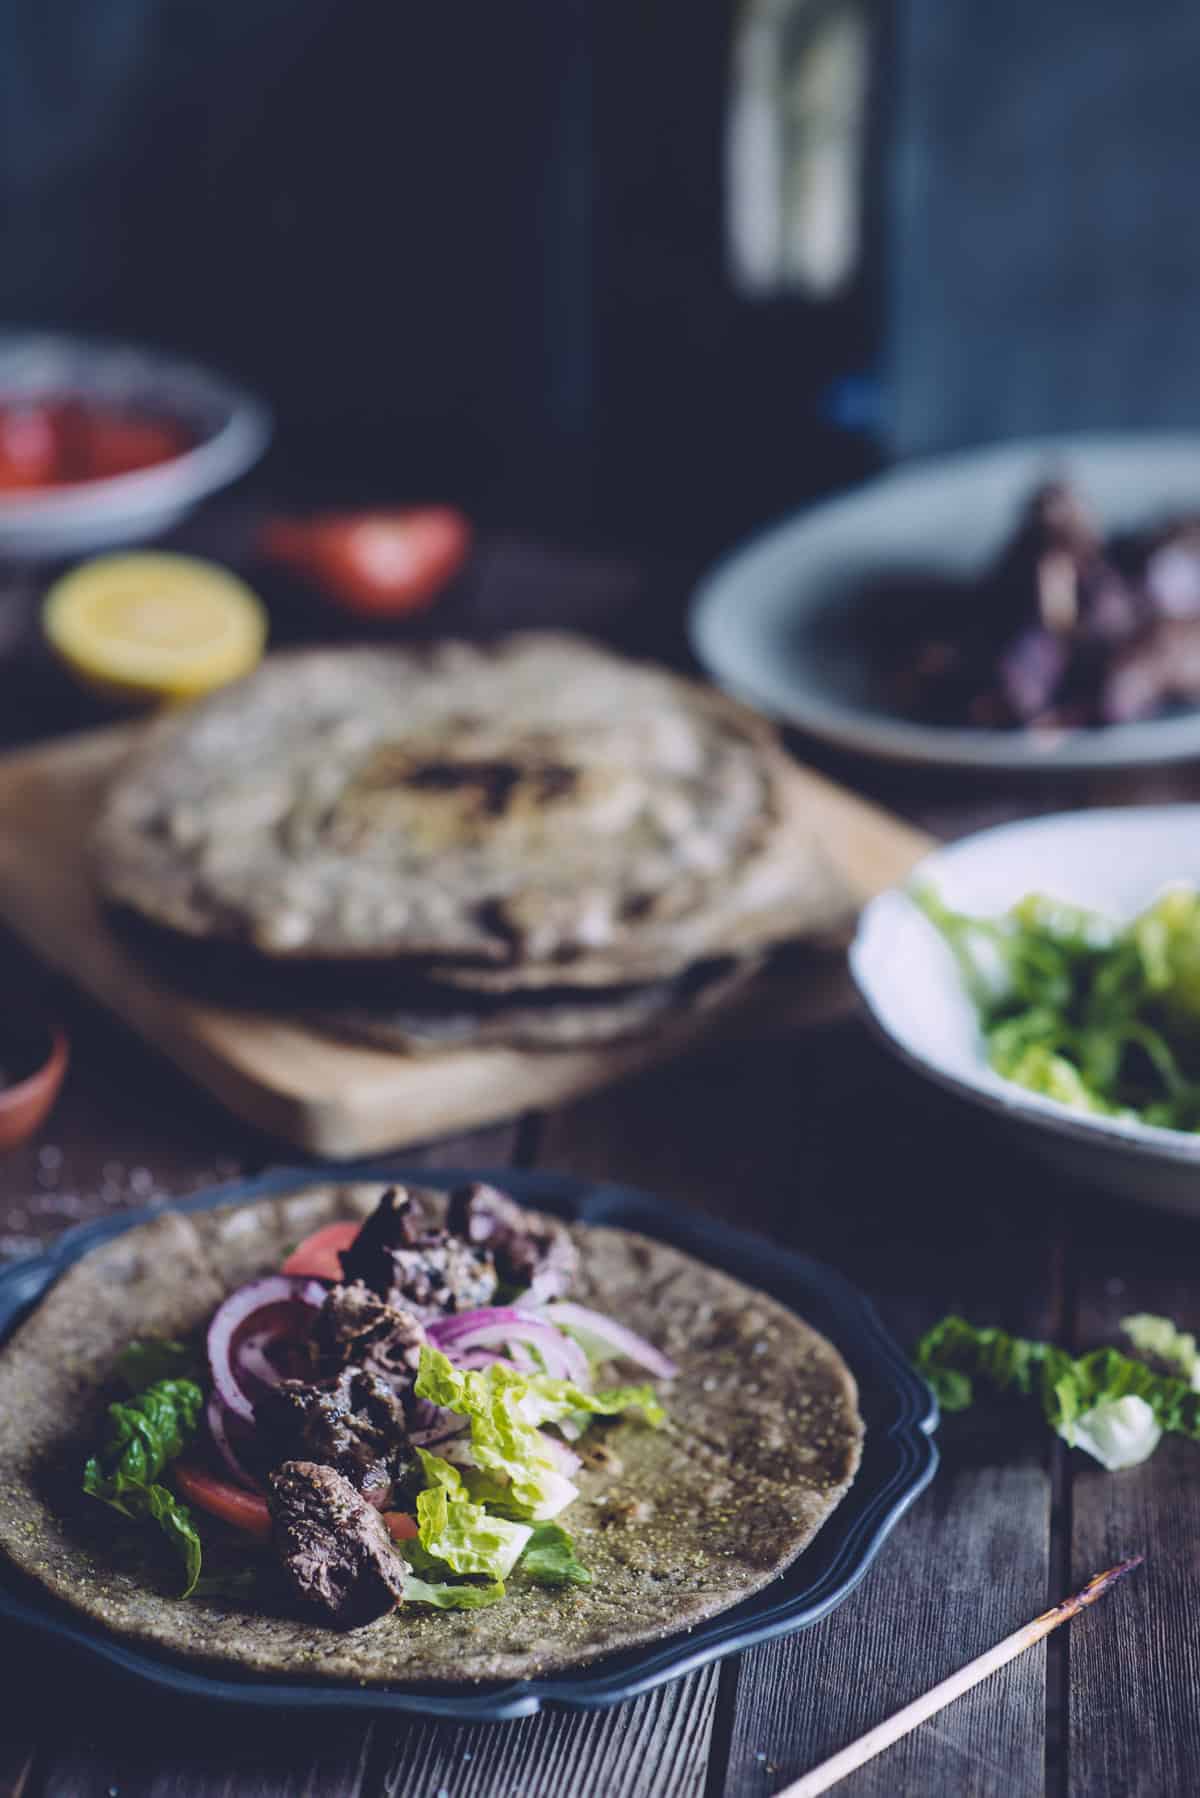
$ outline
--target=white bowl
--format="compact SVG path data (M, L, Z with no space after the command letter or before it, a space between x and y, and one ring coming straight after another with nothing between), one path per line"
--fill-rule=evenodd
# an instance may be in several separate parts
M1032 490L1050 476L1066 476L1093 505L1106 531L1124 531L1158 523L1175 512L1200 512L1200 434L1131 434L1027 440L903 466L778 524L733 552L703 578L693 596L688 629L696 654L717 681L758 709L842 748L906 763L1016 770L1120 767L1200 755L1200 707L1154 720L1089 729L1045 731L955 728L918 722L890 710L877 662L881 603L905 613L929 582L964 583L984 573L1007 541Z
M871 1016L892 1048L916 1070L1020 1130L1029 1149L1072 1176L1131 1200L1200 1215L1200 1135L1082 1113L1005 1080L988 1066L978 1019L951 951L940 934L903 889L891 889L867 904L849 955L853 977ZM1137 913L1171 882L1200 885L1200 804L1094 810L1050 816L985 831L931 854L915 870L913 880L929 881L952 908L979 915L1002 912L1030 891L1041 891L1124 920Z
M233 481L259 459L269 440L272 425L266 407L235 384L183 359L139 347L26 331L4 331L0 333L0 402L62 394L168 417L193 432L196 446L166 462L143 470L57 489L0 495L0 555L30 559L75 555L157 537L182 519L204 498Z

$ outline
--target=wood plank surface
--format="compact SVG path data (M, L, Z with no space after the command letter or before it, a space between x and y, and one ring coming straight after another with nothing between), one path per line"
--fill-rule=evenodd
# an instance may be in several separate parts
M288 1722L223 1716L218 1725L212 1713L195 1709L187 1713L170 1704L140 1717L127 1703L119 1703L51 1758L36 1789L38 1798L167 1798L364 1798L372 1739L370 1725L297 1717Z
M712 1666L603 1713L546 1713L511 1724L484 1724L464 1728L423 1723L394 1733L384 1751L373 1758L371 1794L392 1798L500 1798L500 1794L532 1798L564 1798L568 1793L608 1798L701 1798L705 1790L718 1675ZM380 1748L386 1732L379 1728Z
M1049 1178L991 1146L975 1115L932 1095L883 1059L854 1026L833 1026L788 1045L729 1046L559 1112L547 1120L540 1155L547 1164L629 1181L730 1217L831 1262L873 1293L902 1343L952 1307L1033 1335L1055 1334L1061 1318L1061 1268L1053 1247L1061 1221ZM859 1590L828 1620L801 1634L749 1651L725 1677L732 1704L726 1766L712 1771L710 1792L767 1794L835 1751L1044 1607L1050 1582L1051 1442L1036 1421L970 1417L942 1430L944 1467ZM1044 1789L1045 1653L1038 1649L845 1783L847 1798L958 1789L994 1798L1032 1798Z
M731 1028L758 1027L764 1014L789 1027L828 1004L828 986L801 974L793 981L773 974L733 1013L699 1013L676 1020L632 1044L539 1053L489 1046L411 1057L340 1042L294 1020L253 1007L234 1008L173 985L111 927L94 891L85 848L103 784L135 739L124 729L71 738L0 760L0 808L7 825L0 837L0 914L31 949L131 1026L254 1127L315 1154L348 1156L472 1128L529 1107L551 1105L664 1060ZM859 900L904 876L929 844L921 833L797 766L792 777L821 839L840 864L850 893Z
M1167 1439L1148 1462L1112 1476L1078 1455L1071 1483L1071 1561L1073 1572L1093 1569L1144 1551L1147 1565L1115 1594L1104 1628L1072 1628L1068 1643L1071 1798L1154 1798L1200 1791L1200 1515L1200 1448L1191 1441ZM1122 1205L1090 1202L1085 1227L1080 1230L1074 1346L1081 1351L1109 1341L1129 1347L1119 1330L1120 1319L1134 1312L1164 1313L1195 1331L1200 1325L1196 1225L1187 1219L1149 1217Z
M25 1798L30 1786L36 1749L36 1745L31 1739L14 1736L7 1744L0 1736L0 1798Z

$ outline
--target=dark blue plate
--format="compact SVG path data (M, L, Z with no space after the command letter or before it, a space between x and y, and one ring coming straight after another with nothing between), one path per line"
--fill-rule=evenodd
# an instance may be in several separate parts
M850 1491L808 1549L769 1587L684 1634L608 1657L576 1672L451 1692L426 1688L375 1690L213 1675L106 1635L8 1572L0 1585L0 1612L177 1696L208 1698L254 1708L411 1713L451 1718L499 1720L532 1714L544 1705L592 1709L621 1702L720 1657L810 1625L838 1606L863 1576L899 1518L930 1481L938 1463L932 1436L938 1417L930 1392L883 1326L870 1302L841 1276L816 1262L635 1190L544 1172L406 1169L391 1162L271 1170L179 1202L181 1212L275 1195L345 1177L451 1185L474 1178L494 1181L520 1199L570 1219L631 1229L667 1242L775 1296L835 1342L857 1379L866 1435L861 1468ZM45 1255L18 1262L0 1274L0 1341L68 1266L97 1244L158 1214L150 1208L87 1224L64 1234Z

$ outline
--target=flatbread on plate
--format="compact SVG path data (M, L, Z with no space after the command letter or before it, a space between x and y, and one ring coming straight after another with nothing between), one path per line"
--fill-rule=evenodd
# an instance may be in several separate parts
M804 1548L847 1491L859 1462L863 1431L852 1374L829 1343L781 1304L668 1246L619 1229L575 1226L582 1264L576 1295L651 1338L679 1362L679 1377L662 1388L670 1423L658 1432L632 1419L588 1433L580 1498L563 1517L595 1579L590 1587L550 1591L513 1575L506 1600L488 1609L434 1613L413 1605L344 1635L292 1608L252 1609L249 1601L180 1598L121 1545L119 1519L79 1490L83 1461L99 1435L115 1357L131 1336L188 1334L200 1328L229 1289L277 1266L291 1245L324 1222L373 1210L380 1186L314 1189L289 1197L185 1215L171 1212L102 1244L66 1272L0 1353L0 1414L5 1420L5 1453L0 1459L0 1551L53 1596L124 1639L221 1670L367 1685L508 1680L578 1665L686 1629L768 1584Z

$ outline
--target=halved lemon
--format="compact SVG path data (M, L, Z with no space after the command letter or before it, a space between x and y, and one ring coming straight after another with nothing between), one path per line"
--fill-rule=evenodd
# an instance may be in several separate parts
M108 555L88 561L58 580L48 591L42 612L46 639L77 679L105 697L146 704L190 699L230 681L252 669L263 655L268 620L260 601L244 583L226 569L195 557L147 551Z

